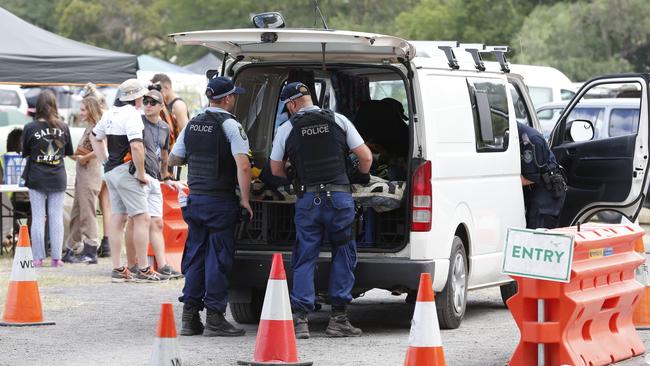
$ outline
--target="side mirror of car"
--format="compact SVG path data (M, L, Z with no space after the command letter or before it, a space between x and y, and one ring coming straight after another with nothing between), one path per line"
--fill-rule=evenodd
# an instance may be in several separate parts
M567 125L567 129L569 140L576 142L580 142L589 141L594 138L594 128L592 122L588 120L572 120Z

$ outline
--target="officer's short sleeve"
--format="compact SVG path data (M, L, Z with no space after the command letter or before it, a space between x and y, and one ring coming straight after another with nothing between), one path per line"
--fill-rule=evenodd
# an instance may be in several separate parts
M187 124L181 131L177 137L177 138L172 148L172 149L171 153L176 156L180 158L185 158L186 156L186 148L184 142L185 129L187 128Z
M270 159L276 161L284 161L286 142L291 131L292 130L292 126L290 122L285 122L278 128L273 143Z
M359 133L356 128L348 118L343 115L337 113L335 116L337 122L346 132L346 140L347 144L350 149L354 149L364 144L364 140Z
M233 156L239 154L248 154L249 150L249 142L246 134L243 128L240 123L233 119L227 119L222 125L223 130L231 146L231 151Z

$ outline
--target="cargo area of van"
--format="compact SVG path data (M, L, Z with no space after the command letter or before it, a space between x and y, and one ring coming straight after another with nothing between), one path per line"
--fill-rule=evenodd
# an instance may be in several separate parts
M314 105L330 109L347 117L355 126L373 153L370 184L354 184L353 195L357 204L357 215L351 232L357 243L359 252L397 252L407 244L410 227L409 191L412 149L409 142L413 140L409 119L409 105L402 71L392 66L342 65L323 64L287 65L256 65L252 63L242 67L237 71L236 84L246 89L247 93L239 97L235 113L242 125L249 139L254 167L264 170L269 157L275 132L282 123L288 123L286 112L282 113L284 105L279 99L281 88L289 82L300 81L310 89ZM267 171L253 182L251 196L254 218L250 221L239 224L236 230L237 247L238 251L290 251L296 241L296 232L293 220L295 193L286 183L275 186L265 179ZM329 244L325 238L322 250L329 251ZM350 155L350 167L354 165L355 157Z

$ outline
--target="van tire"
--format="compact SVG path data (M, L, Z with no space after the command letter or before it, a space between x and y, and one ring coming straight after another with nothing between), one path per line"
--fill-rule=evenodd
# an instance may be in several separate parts
M467 290L468 272L467 257L462 239L456 235L453 240L450 261L449 270L446 285L442 292L438 293L435 298L437 313L440 326L443 329L455 329L459 327L464 316L467 303Z
M264 297L264 292L256 289L251 289L251 302L229 302L230 311L235 321L240 324L258 324L261 314Z
M516 281L513 281L506 284L500 286L500 291L502 300L504 304L507 308L507 300L509 299L516 294L518 290L518 286Z

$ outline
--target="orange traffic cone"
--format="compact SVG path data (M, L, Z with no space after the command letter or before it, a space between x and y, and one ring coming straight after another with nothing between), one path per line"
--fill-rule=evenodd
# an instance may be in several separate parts
M253 361L238 361L238 365L248 365L252 366L263 365L312 365L312 362L298 362L296 341L285 272L281 253L275 253L273 257L269 280L267 286L257 336Z
M27 225L22 225L19 232L18 242L15 251L12 269L2 321L0 326L22 326L51 325L56 324L53 322L44 322L38 284L36 278L36 273L34 265Z
M650 274L648 270L647 255L643 241L643 238L639 238L635 244L635 251L644 257L646 261L636 269L636 278L645 288L634 310L633 317L633 322L637 330L638 329L650 329Z
M420 279L419 287L416 304L409 337L409 345L404 365L407 366L444 366L445 362L434 298L434 293L432 287L432 281L430 273L422 273Z
M173 311L171 303L163 303L161 306L161 312L157 330L151 362L152 366L164 365L179 366L181 365L181 359L176 338L177 336Z

